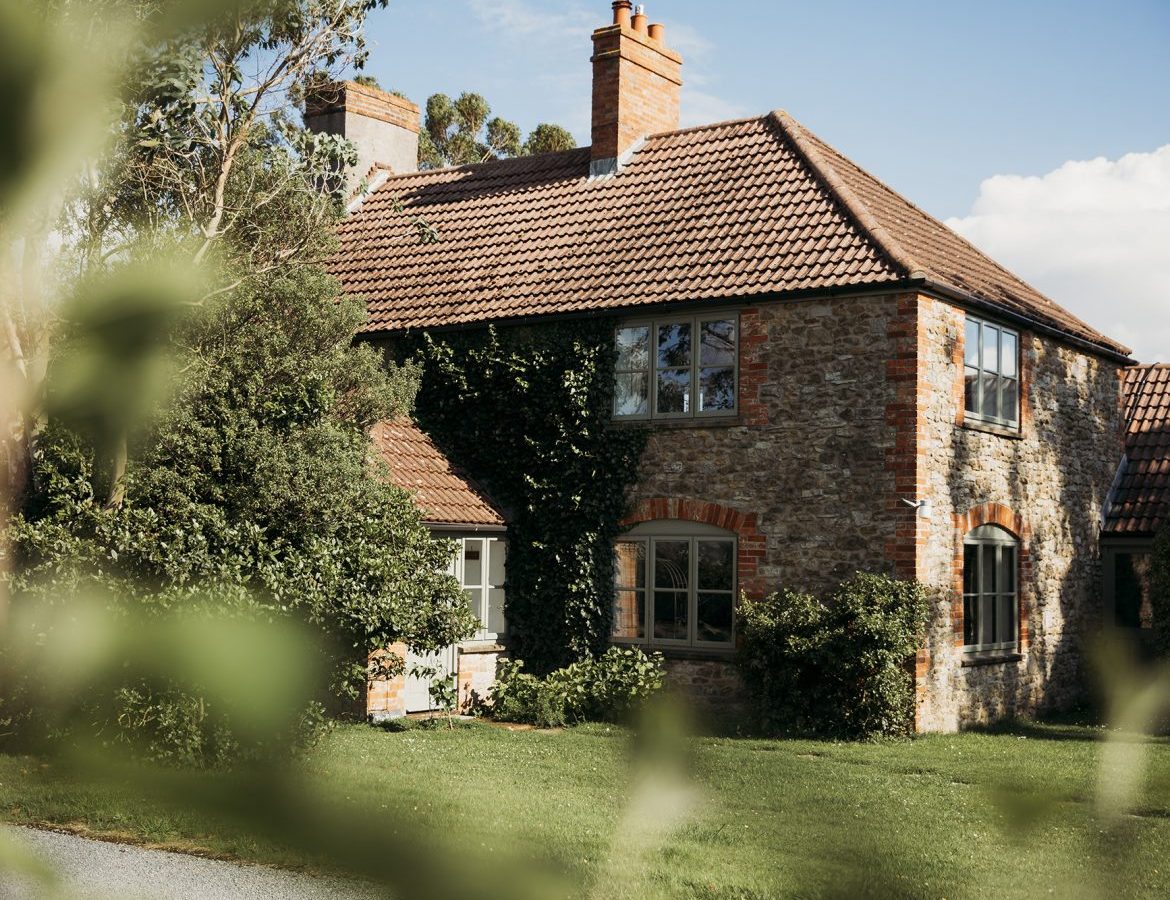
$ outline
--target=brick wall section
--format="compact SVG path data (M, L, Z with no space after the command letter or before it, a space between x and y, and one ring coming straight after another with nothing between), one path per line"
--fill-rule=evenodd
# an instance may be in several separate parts
M306 100L305 118L309 118L341 112L348 112L385 122L416 133L420 132L420 108L409 100L372 87L348 81L333 86L321 93L309 96Z
M662 498L685 498L752 517L759 536L746 563L754 593L767 593L783 587L825 592L856 571L892 571L887 549L897 525L914 514L894 509L888 500L896 492L895 475L889 465L897 430L887 415L898 391L886 366L894 351L891 330L898 313L897 297L883 295L824 301L770 303L741 310L739 417L732 422L654 425L630 499L631 508Z
M457 655L457 708L464 713L470 712L487 700L491 687L495 680L497 663L505 656L504 649L496 644L489 647L470 646L461 648Z
M407 651L406 644L397 643L385 650L371 654L369 668L370 676L367 682L366 709L367 717L376 722L402 717L406 714L405 691L405 674L388 679L376 676L379 658L392 654L396 655L401 659L405 659Z
M963 422L962 367L965 313L942 301L921 296L916 304L921 351L919 385L919 458L926 460L924 494L933 500L933 518L919 521L926 534L916 567L921 580L940 589L923 660L920 656L917 718L921 730L947 730L1008 715L1026 714L1069 706L1085 696L1085 647L1101 623L1097 542L1101 509L1120 458L1118 366L1036 334L1022 333L1022 427L1016 437L981 430L976 422ZM963 665L961 575L963 538L973 526L997 523L1021 538L1021 651L1019 659L983 665Z
M662 43L623 25L614 25L594 31L592 133L592 157L594 161L618 158L641 138L653 134L677 129L679 124L682 58Z

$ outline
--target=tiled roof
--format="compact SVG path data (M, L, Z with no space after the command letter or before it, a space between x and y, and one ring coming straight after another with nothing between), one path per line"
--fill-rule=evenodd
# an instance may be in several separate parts
M373 429L373 439L382 458L389 466L393 483L412 493L427 523L475 526L504 526L504 517L480 488L457 472L445 456L424 432L406 418L379 422Z
M918 276L1117 353L1127 352L988 259L971 245L804 130L783 112L767 116L651 136L618 175L589 179L589 149L390 177L340 226L341 247L330 267L348 293L365 297L369 309L368 332L430 328L555 313L628 308L643 305L894 284ZM416 216L437 230L438 241L420 241Z
M1126 461L1107 516L1105 531L1112 534L1154 534L1162 525L1170 523L1170 364L1132 367L1125 372L1126 436Z

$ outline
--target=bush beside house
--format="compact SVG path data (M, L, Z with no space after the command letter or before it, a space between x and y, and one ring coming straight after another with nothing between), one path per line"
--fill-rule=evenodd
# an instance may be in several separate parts
M913 682L907 663L923 644L929 606L927 589L919 583L860 573L839 586L827 601L805 593L783 591L755 601L744 598L740 612L740 666L759 726L767 732L811 732L835 737L852 738L906 734L913 729Z

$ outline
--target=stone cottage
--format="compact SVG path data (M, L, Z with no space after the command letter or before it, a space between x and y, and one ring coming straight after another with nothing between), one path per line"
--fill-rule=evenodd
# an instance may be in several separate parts
M593 32L592 145L578 150L420 173L400 150L418 135L418 112L399 98L347 84L309 123L377 121L349 134L393 134L385 153L366 147L367 188L340 229L341 248L331 268L348 293L365 297L370 312L364 338L375 343L407 333L590 316L611 321L618 358L612 428L648 425L651 435L618 544L614 641L663 650L676 677L722 691L736 637L735 600L788 586L819 592L860 569L919 579L942 590L928 638L916 661L918 726L934 731L1070 703L1081 690L1084 642L1101 624L1098 536L1122 450L1121 389L1129 351L1061 308L781 112L679 130L682 62L664 33L624 1L613 4L614 22ZM402 211L426 218L442 239L423 243L401 229Z

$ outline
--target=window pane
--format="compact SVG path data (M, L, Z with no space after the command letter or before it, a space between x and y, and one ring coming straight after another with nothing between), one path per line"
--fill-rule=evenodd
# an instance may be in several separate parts
M501 540L492 540L487 542L487 547L489 555L489 587L500 587L504 585L505 581L506 542Z
M620 328L617 332L618 370L647 369L649 365L650 325Z
M1013 422L1018 421L1019 407L1019 382L1013 379L1001 379L1001 418Z
M687 413L691 412L690 393L690 370L666 370L658 372L657 412L669 414L674 413Z
M629 373L616 375L614 410L616 416L645 416L649 410L649 376L644 373Z
M1017 336L1004 330L1002 336L1000 371L1004 376L1013 377L1017 376L1018 362Z
M982 386L982 404L981 415L988 418L999 418L998 389L999 376L991 374L983 374L981 378Z
M615 596L615 607L613 631L613 637L635 640L645 639L645 592L632 590L618 590Z
M685 641L689 639L688 626L688 593L684 591L670 591L656 590L654 594L654 638L661 640L672 640Z
M997 567L997 553L998 547L994 545L985 545L981 547L983 563L983 570L981 588L981 594L992 594L998 592L999 586Z
M1009 643L1015 641L1015 622L1017 610L1015 595L1004 595L998 596L996 615L997 631L995 639L995 643Z
M658 368L687 367L691 366L691 324L687 323L681 323L662 325L658 327Z
M464 561L463 582L464 586L482 586L483 579L482 540L464 540Z
M965 408L967 412L978 415L982 414L978 394L979 382L979 374L977 369L968 367L964 369L965 381Z
M733 595L729 593L698 593L697 641L707 642L730 643L732 639Z
M489 604L487 624L487 631L499 635L504 634L506 630L506 625L504 612L505 594L504 589L494 588L489 591Z
M978 595L969 594L964 597L964 643L969 646L977 644L979 618L978 611Z
M646 581L646 546L644 542L618 542L615 546L615 588L644 588Z
M726 410L735 410L735 374L733 368L706 368L700 370L699 401L699 411Z
M734 544L729 541L715 541L699 540L698 545L698 589L703 590L734 591Z
M733 367L735 363L736 351L735 324L733 320L706 321L701 324L700 366L708 367Z
M690 540L661 540L655 542L655 586L659 588L677 589L685 591L690 585Z
M996 589L1001 592L1012 593L1016 592L1016 552L1014 547L1000 547L999 566L999 576Z
M981 594L979 600L978 643L982 645L995 643L995 611L993 595Z
M984 323L983 330L983 340L982 367L986 372L999 373L999 329Z
M473 614L481 624L484 622L483 595L483 591L478 588L465 590Z
M979 346L981 327L979 322L968 319L966 323L965 338L965 362L967 366L978 367L980 355Z
M978 563L979 549L978 545L966 544L964 548L964 594L974 594L978 592Z

